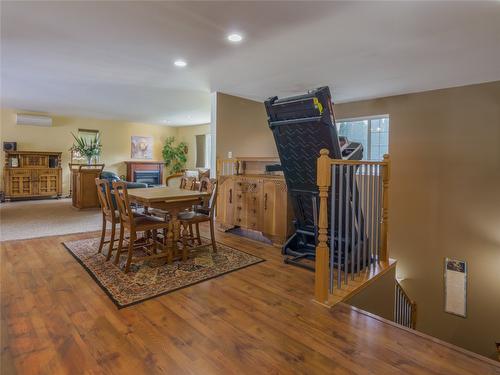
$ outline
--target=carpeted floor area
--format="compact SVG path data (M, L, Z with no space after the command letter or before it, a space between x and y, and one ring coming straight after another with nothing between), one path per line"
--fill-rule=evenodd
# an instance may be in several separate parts
M33 238L47 236L68 234L100 230L102 221L100 209L80 210L80 211L72 207L71 203L71 199L48 199L46 200L38 200L7 202L0 204L0 237L1 241Z

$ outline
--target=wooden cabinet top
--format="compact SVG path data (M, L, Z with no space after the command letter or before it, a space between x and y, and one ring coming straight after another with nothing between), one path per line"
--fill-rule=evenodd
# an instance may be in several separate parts
M44 156L48 155L61 156L62 154L62 152L58 152L40 151L6 151L4 152L8 155L44 155Z
M163 161L144 160L132 160L130 161L125 161L125 164L165 164L165 162Z

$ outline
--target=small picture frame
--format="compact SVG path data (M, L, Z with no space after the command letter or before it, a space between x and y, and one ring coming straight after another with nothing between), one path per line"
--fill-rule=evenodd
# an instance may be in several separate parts
M15 168L19 167L19 159L16 157L11 157L10 160L10 166L11 168Z
M444 277L444 297L445 295L444 308L445 312L466 318L467 314L467 261L449 258L445 258Z

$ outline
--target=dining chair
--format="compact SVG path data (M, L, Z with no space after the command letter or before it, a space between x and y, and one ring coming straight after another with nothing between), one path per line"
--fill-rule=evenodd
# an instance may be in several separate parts
M179 219L183 228L195 226L196 230L196 235L193 235L192 231L188 234L188 238L183 238L183 243L196 240L200 246L201 244L201 239L199 227L199 224L203 222L210 222L210 229L211 241L213 252L217 252L217 248L215 238L214 222L215 210L217 199L217 180L211 181L212 189L207 205L208 213L198 212L195 210L182 212L178 214L178 221Z
M202 177L200 180L199 187L199 191L208 193L209 197L212 195L213 190L215 187L216 179L211 179L207 177ZM209 213L209 199L203 199L203 200L202 204L193 207L194 211L206 214L207 216Z
M98 252L101 254L104 244L109 243L109 249L106 256L106 260L110 259L113 249L115 238L116 225L119 224L119 218L114 206L111 194L109 182L107 179L102 179L96 178L95 180L97 192L102 214L102 224L101 237ZM106 228L108 221L111 225L111 233L109 241L105 241L106 232Z
M167 231L170 223L155 217L143 215L135 216L131 208L125 182L113 182L113 188L118 208L120 221L120 229L118 249L115 256L114 264L118 265L123 246L125 231L129 233L128 247L127 252L127 260L124 270L125 274L129 271L132 260L133 262L154 258L167 257L168 264L172 262L173 256L172 249L167 247L167 236L163 236L163 241L158 241L158 230ZM134 248L142 248L147 255L143 256L134 256ZM158 253L158 246L164 251ZM141 238L137 235L142 232L143 234ZM151 232L153 236L145 235Z
M185 176L181 177L180 185L180 189L193 190L195 190L196 186L196 179L193 177L188 177Z

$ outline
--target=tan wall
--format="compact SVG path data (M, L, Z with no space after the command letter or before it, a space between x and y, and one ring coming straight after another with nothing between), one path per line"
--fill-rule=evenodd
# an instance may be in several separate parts
M399 260L397 274L405 279L403 283L408 293L418 304L417 329L463 347L494 358L495 343L500 337L500 82L491 83L336 105L336 118L344 118L383 114L390 114L390 153L393 161L390 200L390 219L389 240L391 256ZM464 319L443 312L443 263L446 256L467 260L469 268L468 317Z
M232 151L233 157L244 156L277 156L277 152L271 131L268 126L265 108L263 103L221 93L217 93L217 103L216 148L217 158L227 158L228 151Z
M196 135L210 134L210 124L204 124L206 125L189 126L181 127L177 128L177 135L176 140L186 142L188 146L188 158L186 166L187 169L194 169L196 162Z
M384 114L390 114L390 152L393 162L390 198L390 221L389 236L391 256L398 259L398 275L406 279L403 283L409 294L418 304L417 328L436 337L494 358L494 342L500 339L500 81L487 84L483 84L335 105L337 119ZM217 130L218 154L224 156L228 149L235 155L273 155L276 151L271 132L266 127L264 105L222 96L217 116L223 118L223 128ZM468 317L464 319L443 312L443 261L446 256L467 260L469 265Z
M387 272L365 288L347 300L345 302L351 305L392 321L394 317L395 279L395 268L392 268Z
M106 165L105 170L114 171L121 175L126 173L126 167L123 161L131 159L131 135L154 137L153 159L162 160L161 148L166 137L177 134L177 128L145 124L71 117L65 117L53 116L53 127L44 127L15 125L16 111L11 109L1 109L1 141L17 141L19 150L52 151L62 151L63 177L63 193L67 194L69 190L69 171L68 164L70 156L69 149L73 143L71 132L77 134L78 128L91 129L96 129L100 131L103 145L101 159ZM1 162L4 165L4 155L2 151Z

